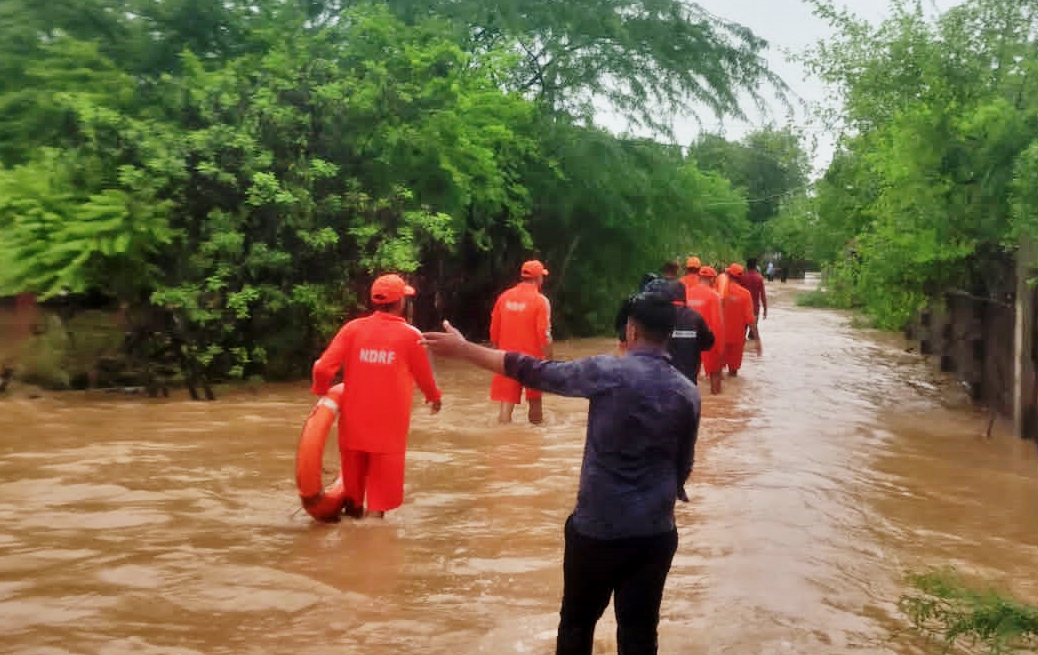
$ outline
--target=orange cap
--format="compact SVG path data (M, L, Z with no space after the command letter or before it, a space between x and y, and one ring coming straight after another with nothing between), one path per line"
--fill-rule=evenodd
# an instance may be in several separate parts
M700 277L713 278L717 278L717 272L711 267L708 266L700 268L699 275Z
M378 277L373 283L371 289L371 298L374 302L382 304L391 303L398 301L406 296L412 296L416 293L414 288L406 283L404 279L398 275L394 274L389 274Z
M526 278L532 278L540 276L547 276L549 272L541 261L537 260L530 260L525 262L524 262L521 268L521 277Z
M737 276L741 276L744 272L744 268L741 264L737 263L733 263L726 269L729 274Z
M685 268L688 269L697 269L702 266L700 258L695 256L691 256L686 259Z

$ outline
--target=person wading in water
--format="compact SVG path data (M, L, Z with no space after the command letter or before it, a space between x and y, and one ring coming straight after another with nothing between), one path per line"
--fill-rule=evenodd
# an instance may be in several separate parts
M675 328L668 341L668 352L671 357L671 363L694 384L698 384L698 373L700 369L702 352L712 349L715 338L706 321L696 310L686 306L684 285L678 279L656 278L648 278L643 281L641 292L659 293L673 304L676 308ZM620 353L626 352L626 330L631 304L639 295L634 293L622 306L615 322L620 335Z
M601 355L567 362L547 361L521 353L490 349L469 342L446 321L442 333L424 333L425 341L433 355L456 358L516 380L523 386L561 395L590 399L585 448L575 509L565 524L563 566L564 585L555 655L592 655L595 626L612 598L617 622L618 652L623 655L654 655L659 651L657 634L663 590L678 543L674 511L676 500L688 501L684 486L691 473L700 415L699 389L669 363L665 345L674 328L677 308L661 294L640 293L630 303L627 327L628 352L622 356Z
M747 331L748 330L755 345L757 356L762 355L762 345L756 328L755 317L753 313L751 293L741 283L744 270L740 264L733 263L726 269L729 279L727 294L724 300L722 309L725 328L725 346L723 364L728 368L730 377L737 376L742 363Z
M524 263L521 268L521 282L504 292L497 298L491 315L490 340L494 347L520 352L534 357L552 358L551 307L546 296L541 293L544 279L549 273L541 261L531 260ZM491 384L491 399L500 403L499 412L499 423L511 423L514 407L521 401L524 388L514 380L502 375L494 375ZM526 388L525 393L529 407L528 419L533 425L543 422L542 394L539 390Z
M714 337L714 345L702 354L703 373L710 379L711 393L718 394L722 392L722 377L724 345L724 325L720 297L712 287L717 275L713 267L701 267L697 277L701 282L689 289L686 301L687 306L696 310L705 320Z
M698 286L700 282L699 276L699 272L702 266L700 258L695 256L691 256L686 259L686 274L680 280L686 288L685 294L688 299L691 295L692 289Z
M422 346L421 333L404 320L406 298L415 295L415 290L398 275L390 274L375 279L370 292L374 314L347 322L313 366L312 392L320 397L327 393L336 374L343 369L342 411L339 420L339 446L343 478L347 496L343 512L353 518L361 518L366 512L377 517L400 506L403 500L406 444L413 399L413 386L416 381L435 414L441 409L441 393L436 383L428 354Z

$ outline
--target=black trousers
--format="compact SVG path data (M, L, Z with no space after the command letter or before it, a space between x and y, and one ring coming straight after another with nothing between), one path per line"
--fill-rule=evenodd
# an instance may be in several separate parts
M592 655L594 628L606 609L612 594L617 623L618 655L656 655L658 651L657 631L660 607L665 583L678 543L677 530L659 535L615 540L595 539L576 533L569 518L565 526L564 587L555 655Z

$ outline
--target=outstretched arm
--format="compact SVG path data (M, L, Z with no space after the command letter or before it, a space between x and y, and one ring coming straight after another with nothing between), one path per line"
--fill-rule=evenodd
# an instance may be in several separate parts
M519 381L525 387L565 396L589 398L618 384L620 376L615 364L616 358L600 356L566 362L548 361L515 352L507 352L483 347L468 341L445 320L444 325L445 331L440 333L431 332L423 334L424 342L433 354L464 360L487 370L505 375Z
M506 351L484 347L466 340L458 330L447 321L443 321L444 333L429 332L423 333L423 342L433 354L452 358L461 359L489 371L500 374L505 374L504 362Z

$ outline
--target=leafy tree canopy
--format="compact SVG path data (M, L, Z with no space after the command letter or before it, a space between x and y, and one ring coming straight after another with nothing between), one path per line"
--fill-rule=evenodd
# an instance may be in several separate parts
M677 2L407 2L119 0L35 2L4 0L0 2L0 281L0 294L95 289L114 295L131 306L168 312L186 332L186 351L199 367L217 376L304 374L316 351L344 319L362 310L371 276L390 269L411 275L420 288L415 320L429 326L445 314L469 331L485 329L492 297L513 279L519 262L533 255L549 260L559 335L593 333L609 326L616 304L645 271L693 246L731 254L747 236L745 191L732 185L722 172L703 170L672 145L616 137L586 126L592 98L608 98L629 114L646 120L694 101L721 113L739 113L738 95L778 83L760 61L762 42L746 30Z
M1038 130L1038 24L1035 4L998 0L970 0L936 17L929 17L918 2L898 1L891 17L876 27L824 2L815 2L816 11L834 25L837 36L814 49L805 59L811 69L832 85L842 105L843 134L837 156L818 186L812 219L822 237L815 241L820 256L831 263L848 303L862 305L883 326L900 328L927 298L952 285L991 295L1006 287L1001 262L1021 235L1034 229L1033 152Z

